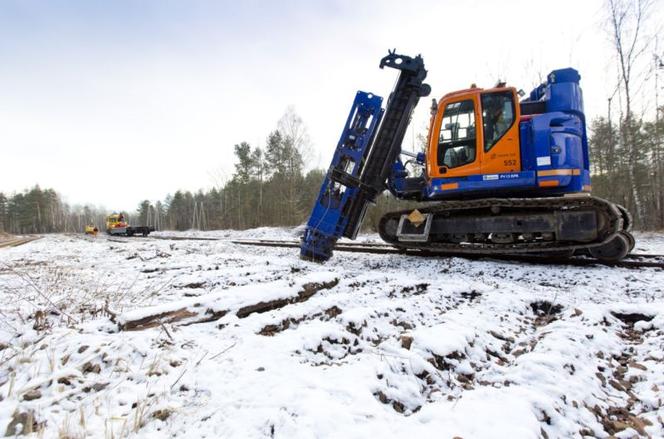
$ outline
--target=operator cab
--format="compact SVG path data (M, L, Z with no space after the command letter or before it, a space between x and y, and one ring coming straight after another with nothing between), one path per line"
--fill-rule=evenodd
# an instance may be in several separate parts
M509 87L500 87L487 90L473 88L449 94L441 99L436 112L432 117L431 130L429 134L429 150L427 166L429 178L449 178L491 173L519 172L520 168L519 138L518 121L520 116L516 89Z

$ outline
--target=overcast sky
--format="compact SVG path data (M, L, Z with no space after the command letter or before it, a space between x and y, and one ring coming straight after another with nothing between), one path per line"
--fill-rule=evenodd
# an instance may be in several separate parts
M102 1L80 0L60 1L0 0L0 191L12 193L37 184L58 190L68 202L102 205L111 210L133 210L141 199L158 200L178 189L210 188L232 173L233 145L242 141L261 146L288 106L293 105L308 127L315 151L308 167L327 167L355 93L358 88L387 97L397 76L396 70L378 70L378 63L391 47L403 54L423 54L433 98L470 85L492 86L499 78L527 91L554 68L572 66L580 70L588 119L606 112L606 103L616 84L607 35L601 28L604 17L601 0L521 1L517 0L349 1ZM422 100L406 143L410 147L414 132L424 131L430 99ZM641 91L645 107L652 104L652 91Z

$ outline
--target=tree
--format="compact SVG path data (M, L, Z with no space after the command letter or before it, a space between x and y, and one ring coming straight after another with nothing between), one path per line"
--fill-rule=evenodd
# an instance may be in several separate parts
M143 200L139 205L137 211L139 225L149 225L151 214L151 210L152 206L149 200Z
M278 129L283 135L285 143L295 150L300 159L309 158L311 154L311 142L308 130L302 119L295 111L294 106L289 106L278 122ZM292 157L297 156L294 153Z
M284 142L282 134L279 130L275 130L268 135L266 143L266 160L268 165L267 169L270 170L269 175L271 176L276 173L286 174L286 162L284 148L283 149Z
M254 166L253 158L250 145L246 142L242 142L234 146L235 155L237 159L235 166L235 171L234 178L237 178L239 182L244 184L248 183L251 177Z
M643 204L637 186L637 182L635 174L637 163L636 134L638 130L634 118L632 104L632 88L635 72L648 44L643 38L643 29L646 18L649 14L652 4L651 0L607 0L609 15L608 19L611 37L617 58L619 73L619 84L624 94L625 101L624 112L621 111L623 117L620 140L628 161L627 172L627 182L631 189L630 195L633 203L636 222L640 224L643 223L644 217Z
M301 221L304 213L301 204L301 190L304 186L304 156L309 155L310 141L306 126L300 116L296 114L293 108L289 107L277 124L278 128L269 134L266 144L264 174L269 177L265 195L270 202L265 206L267 213L267 221L273 225L293 225Z
M617 132L613 130L608 120L600 116L592 121L589 128L591 135L589 141L590 153L592 157L591 164L594 175L611 175L618 169L617 156L615 153L615 145L618 143Z
M186 230L190 228L192 218L189 214L193 211L188 206L191 195L189 192L189 197L186 196L187 193L177 190L170 201L167 214L169 221L170 227L176 230Z
M663 152L661 148L661 134L664 129L664 121L658 113L654 122L648 122L644 124L645 137L647 145L647 149L650 153L651 159L647 161L650 164L648 176L648 185L651 189L652 204L646 204L654 211L652 215L652 220L655 227L664 228L664 161ZM657 113L661 112L662 108L657 108Z
M258 224L263 224L263 200L264 178L266 167L263 156L263 151L257 146L252 153L253 174L257 181L258 193L258 200L256 214L256 219Z
M157 200L154 206L154 220L153 224L148 224L156 228L154 230L161 230L164 226L164 221L166 214L166 209L164 205L161 201Z
M8 200L4 193L0 192L0 232L8 231L7 230L9 226L7 220L7 204Z

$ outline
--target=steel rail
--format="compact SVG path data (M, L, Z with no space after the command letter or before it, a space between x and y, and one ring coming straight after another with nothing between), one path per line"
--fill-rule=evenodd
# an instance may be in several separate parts
M613 267L634 268L664 268L664 262L658 262L631 260L626 260L611 262L603 261L588 257L572 257L568 258L526 255L467 254L449 253L429 250L399 249L385 245L373 243L339 243L334 247L337 252L354 252L372 254L396 254L421 257L457 257L472 260L493 260L521 262L536 264L554 264L576 266L584 266L601 265ZM258 240L230 240L234 244L252 246L294 248L300 248L300 241ZM637 254L633 258L658 258L662 255L649 255Z

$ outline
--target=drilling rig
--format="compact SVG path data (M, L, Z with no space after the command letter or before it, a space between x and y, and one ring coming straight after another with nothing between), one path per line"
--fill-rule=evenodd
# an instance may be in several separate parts
M301 244L301 258L321 262L329 260L339 237L356 238L369 205L386 190L398 199L422 202L420 207L387 213L379 221L378 230L382 239L394 247L453 254L549 255L558 257L585 254L604 261L619 261L634 248L635 240L631 233L632 218L625 207L591 195L590 168L586 127L579 73L573 68L556 69L524 99L516 88L500 83L487 90L476 86L444 95L439 101L433 100L426 149L416 154L403 151L401 146L414 109L421 98L429 95L432 89L424 81L427 74L422 56L411 57L391 51L380 61L380 68L389 67L399 71L399 78L384 107L382 97L358 90L352 105L331 163L312 211ZM414 164L419 172L409 172L407 163Z

